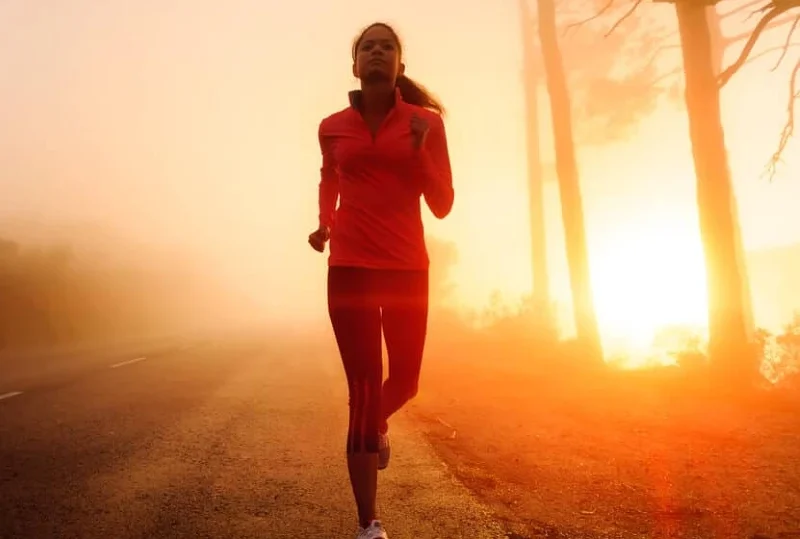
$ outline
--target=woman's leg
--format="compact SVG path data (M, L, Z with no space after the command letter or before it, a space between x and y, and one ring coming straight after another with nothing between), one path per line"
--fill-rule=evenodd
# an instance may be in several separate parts
M376 517L376 504L378 449L378 435L381 407L382 355L380 306L374 293L372 271L358 268L330 267L328 275L328 302L329 314L347 378L349 390L349 423L347 439L347 458L350 480L358 510L360 525L365 528Z
M388 357L389 375L383 386L381 423L380 432L385 434L388 429L388 419L417 394L419 378L427 331L428 311L428 271L397 271L386 275L387 281L384 285L384 293L382 322Z

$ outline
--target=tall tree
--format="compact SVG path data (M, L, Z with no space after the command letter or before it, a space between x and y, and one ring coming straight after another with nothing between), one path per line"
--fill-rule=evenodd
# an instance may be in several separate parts
M747 32L730 35L725 34L722 27L725 20L744 11L762 7L762 0L751 0L725 10L719 8L724 5L729 6L731 1L722 1L707 7L707 12L711 42L712 59L715 76L719 79L725 68L724 59L727 51L751 37L752 33ZM732 189L732 198L731 202L735 236L734 239L738 264L742 273L742 280L745 322L748 340L755 340L755 323L752 308L752 296L749 277L746 262L746 255L742 240L737 199ZM789 16L774 17L765 25L763 31L768 31L782 28L791 23L793 24L784 46L762 51L759 55L767 54L773 52L781 52L785 54L788 48L796 44L791 43L791 37L799 19Z
M710 7L716 5L716 0L652 0L675 4L685 83L684 97L688 116L697 183L697 200L706 266L709 312L709 351L713 364L729 375L746 380L758 375L758 362L755 347L751 344L752 333L748 331L750 303L738 227L738 220L722 126L719 95L721 89L746 62L762 32L783 25L787 20L779 18L793 8L800 6L800 0L771 0L755 11L764 14L752 32L723 39L723 47L746 38L746 42L738 59L724 70L720 66L725 50L715 46L722 36L718 21L709 20ZM775 163L793 130L794 104L800 96L794 81L800 68L800 60L792 77L787 121L778 150L771 162ZM634 0L623 17L614 24L615 29L641 5L644 0ZM793 31L800 21L798 17L792 26L781 56L785 57ZM756 0L728 11L729 15L760 3ZM615 3L611 0L599 13L605 12Z
M791 42L793 33L800 23L800 16L787 18L787 12L800 6L800 0L752 0L727 12L725 16L762 4L755 12L763 15L752 31L732 37L723 36L713 7L716 0L652 0L675 4L685 83L684 99L687 110L697 182L697 201L706 265L709 311L709 353L715 365L728 374L743 379L751 379L758 371L757 353L752 345L752 320L749 292L738 220L722 126L719 94L721 89L740 68L752 59L776 51L771 48L752 57L754 46L763 32L792 23L776 67L785 58L790 47L800 44ZM770 160L770 170L772 174L793 131L796 102L800 99L800 59L791 74L787 118L777 150ZM724 70L721 65L725 48L741 40L747 40L737 60ZM632 0L624 15L611 27L608 36L636 11L644 0ZM615 7L615 0L608 0L597 14L579 24L595 20ZM671 46L659 46L649 64L654 64L659 53ZM668 77L662 76L655 80L661 82ZM664 36L653 38L662 41Z
M584 18L608 0L575 0L558 4L556 25L563 38L557 42L562 58L563 69L569 93L574 146L603 146L624 140L634 134L639 123L656 105L663 95L662 89L655 83L662 77L654 63L642 59L654 55L660 45L658 35L663 33L661 27L632 13L628 14L624 37L605 28L601 21ZM542 65L540 37L537 31L538 20L530 13L529 0L518 0L522 27L527 139L530 195L533 285L535 305L543 305L549 301L543 195L544 173L541 157L540 117L544 109L539 97L538 86L547 80ZM580 291L573 291L573 298L580 297ZM576 238L567 236L567 244Z
M678 0L675 4L681 43L685 76L685 95L697 184L697 200L706 265L709 312L709 354L715 364L739 378L750 378L757 368L755 355L748 341L741 267L737 260L736 245L736 225L734 217L732 185L721 117L718 82L715 73L706 5L698 2Z
M519 0L521 35L523 43L523 76L526 111L526 147L528 176L531 252L532 290L533 307L537 317L537 322L549 333L556 330L551 305L547 252L544 197L543 167L541 157L541 145L539 133L539 101L538 90L541 71L533 34L533 21L527 0Z
M737 265L741 274L742 296L742 305L746 336L748 343L755 338L755 326L752 308L752 298L749 275L747 268L746 255L742 239L738 203L734 188L731 187L731 214L733 223L734 245ZM712 61L714 76L718 79L724 68L724 59L726 50L737 42L737 40L726 37L722 30L722 21L724 16L719 13L716 5L707 6L707 15L708 19Z
M791 24L783 46L779 48L781 54L773 69L777 68L783 60L791 47L798 44L792 42L792 36L800 21L800 16L792 16L787 13L791 10L800 7L800 0L775 0L767 3L756 0L742 4L720 15L716 4L708 9L714 74L719 90L753 57L752 53L757 42L764 33ZM742 272L742 285L743 315L746 328L748 343L755 340L749 284L740 237L736 202L734 197L731 201L734 225L734 246L737 257L736 262ZM725 37L720 26L723 19L741 11L757 7L753 12L764 14L752 31ZM794 119L794 103L800 96L796 89L795 83L800 64L800 58L790 78L790 85L787 123L777 150L770 160L770 173L774 174L775 167L792 132ZM722 65L726 50L741 41L746 41L737 59L727 69ZM757 361L748 355L742 358L744 362ZM760 52L758 56L772 52L776 52L775 48ZM746 368L747 362L741 366Z
M555 147L555 154L567 254L578 344L590 361L602 361L603 355L593 301L583 207L572 125L572 114L569 91L557 34L557 26L554 0L537 0L537 8L540 40L551 112Z

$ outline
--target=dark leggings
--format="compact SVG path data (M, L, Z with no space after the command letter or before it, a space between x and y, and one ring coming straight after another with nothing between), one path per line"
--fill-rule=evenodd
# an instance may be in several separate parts
M388 418L416 395L427 328L428 310L428 271L375 270L363 268L334 266L328 269L328 310L348 382L350 411L347 444L347 453L378 452L378 433L386 431ZM388 356L389 376L383 384L382 335L385 339Z

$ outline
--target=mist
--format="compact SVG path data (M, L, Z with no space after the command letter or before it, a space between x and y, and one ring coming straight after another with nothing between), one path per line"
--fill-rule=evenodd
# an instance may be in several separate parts
M209 4L198 10L188 3L56 2L30 3L4 1L0 14L0 113L0 187L0 237L27 246L69 246L82 268L112 260L120 267L148 272L149 280L169 279L166 269L188 272L217 292L204 298L195 294L194 311L206 313L207 323L234 317L237 309L255 319L274 324L289 324L313 317L322 289L323 259L306 252L305 237L315 221L316 164L310 160L305 167L285 158L287 147L315 149L315 125L287 118L292 114L274 101L283 91L276 79L286 61L263 37L277 24L269 9L245 2L233 7Z
M317 186L320 160L316 132L321 119L346 105L346 92L356 84L350 71L349 44L361 25L381 18L396 24L405 39L408 73L433 90L449 108L447 124L456 189L455 209L443 223L424 215L428 236L454 242L460 260L449 269L462 312L490 306L494 291L514 305L531 290L521 41L516 3L459 5L459 27L446 31L441 23L453 17L453 3L428 5L419 0L389 7L362 0L291 6L246 0L224 6L214 1L71 2L11 0L0 4L0 238L22 246L68 246L84 268L112 258L121 266L146 268L151 280L165 268L178 265L218 292L197 306L210 326L237 318L277 327L328 330L324 293L326 257L310 250L305 239L317 221ZM674 96L656 107L641 84L628 87L642 103L620 110L612 95L622 87L593 86L617 56L600 53L587 64L584 51L595 35L589 31L564 37L565 57L573 77L590 255L600 318L626 337L641 318L641 302L653 305L653 326L705 319L703 269L685 112L674 108ZM728 107L729 142L740 200L745 245L748 251L797 243L800 221L792 219L798 184L790 181L769 184L755 180L784 119L784 103L776 101L764 107ZM545 185L548 258L554 299L560 306L569 305L570 293L556 182L552 176ZM725 99L752 100L785 84L785 74L742 77ZM795 302L778 310L760 294L758 268L753 274L757 317L776 328L785 323ZM600 111L648 116L622 130L609 146ZM554 175L546 109L541 120L544 166ZM674 290L652 297L675 272L665 269L679 258L683 270ZM559 306L561 330L569 330L571 314ZM611 49L626 38L620 33L604 43ZM654 234L671 240L651 249ZM765 135L752 142L755 120ZM663 9L652 17L671 22Z

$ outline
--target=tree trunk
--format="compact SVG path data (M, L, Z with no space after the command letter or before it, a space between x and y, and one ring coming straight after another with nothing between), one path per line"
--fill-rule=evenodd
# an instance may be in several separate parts
M538 90L540 69L540 63L536 59L537 54L531 30L533 23L528 6L528 0L520 0L520 16L522 28L524 68L524 85L526 109L526 150L528 170L529 202L531 249L532 291L533 306L537 317L538 329L545 331L548 335L555 332L550 299L550 291L546 244L546 228L544 211L543 179L540 147Z
M743 311L745 322L746 337L749 342L755 339L755 324L752 309L752 302L750 282L747 266L746 252L743 244L737 199L733 185L731 191L731 209L734 226L734 243L736 252L737 264L741 273L743 301ZM715 4L707 8L707 12L710 35L712 62L715 78L719 77L724 67L724 58L727 47L733 44L727 42L722 32L722 21Z
M719 91L714 66L706 8L703 4L689 1L677 1L676 7L683 57L686 85L685 95L688 114L693 157L697 179L697 199L701 235L704 248L709 311L709 355L713 364L730 376L744 380L753 377L757 372L756 356L747 338L743 282L736 251L736 228L732 205L732 188L720 112Z
M539 33L550 101L555 144L556 165L558 176L568 263L577 336L580 347L592 361L602 361L602 350L593 303L584 219L572 128L571 106L561 54L558 42L554 0L538 0Z

